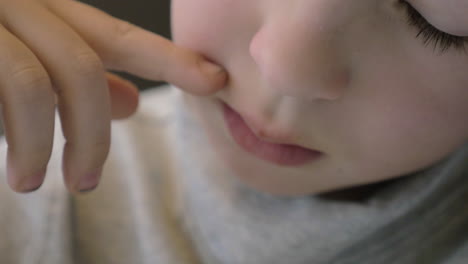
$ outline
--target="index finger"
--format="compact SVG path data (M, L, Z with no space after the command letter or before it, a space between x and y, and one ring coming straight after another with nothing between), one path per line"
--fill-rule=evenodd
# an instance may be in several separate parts
M227 73L220 67L211 63L202 55L188 49L177 46L169 40L152 32L114 17L94 7L75 1L54 0L50 2L48 7L78 32L82 37L94 50L99 55L107 69L127 72L151 80L166 81L190 93L202 95L213 93L223 87L227 79Z

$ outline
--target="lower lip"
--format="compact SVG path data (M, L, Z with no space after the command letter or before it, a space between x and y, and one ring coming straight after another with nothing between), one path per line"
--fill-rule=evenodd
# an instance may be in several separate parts
M286 166L300 166L318 159L323 154L317 151L293 145L285 144L277 144L263 141L257 137L247 125L241 116L235 111L223 102L224 118L231 135L236 142L246 151L266 161L268 161L277 165Z

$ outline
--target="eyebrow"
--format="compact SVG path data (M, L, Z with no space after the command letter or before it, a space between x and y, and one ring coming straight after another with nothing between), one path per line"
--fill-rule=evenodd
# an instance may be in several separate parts
M442 28L448 33L465 36L468 35L468 0L406 0L421 12L424 16L428 20L437 27Z

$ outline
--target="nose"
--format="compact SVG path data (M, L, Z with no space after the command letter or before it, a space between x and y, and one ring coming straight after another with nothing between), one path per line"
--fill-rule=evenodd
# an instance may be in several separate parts
M315 100L319 99L330 100L336 100L341 97L349 84L351 75L346 63L344 52L340 45L336 27L325 26L325 19L309 19L306 24L303 19L295 19L287 13L263 23L250 41L249 51L252 58L261 75L261 79L265 85L282 95L295 97L304 100Z

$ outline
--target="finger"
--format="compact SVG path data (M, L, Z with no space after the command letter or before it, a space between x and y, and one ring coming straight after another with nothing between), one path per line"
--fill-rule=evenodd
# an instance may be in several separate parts
M91 178L102 167L107 157L110 146L110 128L111 116L109 92L105 76L105 70L99 58L77 33L60 19L40 5L14 5L6 12L2 12L2 16L6 19L9 29L33 51L42 63L51 77L52 83L58 96L58 106L63 132L66 139L63 160L63 170L67 187L71 192L75 192L79 189L90 188L98 182L98 176ZM23 14L19 16L13 14Z
M111 98L112 116L113 119L123 119L128 117L134 113L137 109L139 102L139 92L137 87L133 84L117 75L108 72L106 75L110 94Z
M14 191L21 192L26 192L38 189L43 182L52 150L53 144L55 113L55 98L50 79L47 73L32 51L2 26L0 24L0 37L1 43L0 56L0 99L2 106L2 117L4 124L6 140L8 144L7 163L7 182Z
M214 93L225 85L227 78L227 73L218 66L208 62L203 56L188 49L174 45L171 41L158 35L122 20L115 18L100 10L76 1L51 1L49 8L53 10L76 30L90 45L96 51L103 61L107 69L121 71L125 71L144 78L154 80L166 81L190 93L202 95Z

